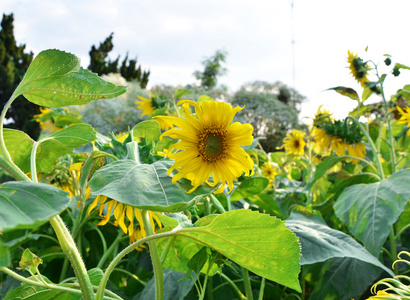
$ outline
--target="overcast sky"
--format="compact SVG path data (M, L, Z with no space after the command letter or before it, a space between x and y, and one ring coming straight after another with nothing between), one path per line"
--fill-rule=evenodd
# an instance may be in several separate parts
M312 117L320 105L334 112L335 118L344 118L355 102L325 89L337 86L348 86L362 91L346 69L347 50L350 50L376 62L381 62L385 53L391 54L394 60L410 66L410 55L408 38L410 26L408 20L410 1L356 0L331 1L323 0L134 0L0 0L0 12L7 14L14 13L14 32L18 44L23 44L36 54L45 49L55 48L73 53L81 58L82 66L86 68L89 62L89 51L92 45L98 45L114 31L114 49L110 57L114 60L119 54L123 58L128 51L130 59L136 57L143 68L151 71L149 87L156 84L183 85L194 82L193 71L202 69L201 61L214 54L220 48L228 52L226 64L229 73L219 80L233 92L246 82L261 80L273 83L280 81L296 89L308 99L302 106L301 118ZM387 80L387 91L392 94L406 83L410 83L410 74L403 71L398 80ZM295 42L292 51L292 38ZM366 45L370 51L365 53Z

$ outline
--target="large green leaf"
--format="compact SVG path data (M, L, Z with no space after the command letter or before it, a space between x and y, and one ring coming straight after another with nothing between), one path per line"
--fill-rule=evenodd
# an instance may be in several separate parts
M389 179L370 184L358 184L350 187L343 191L334 206L337 217L345 223L353 235L360 240L369 251L377 257L389 234L391 227L396 221L405 208L410 196L409 181L410 183L410 169L406 169L395 173Z
M5 232L13 229L32 228L39 226L66 208L70 200L67 196L67 193L53 186L40 183L24 182L7 182L0 185L0 232Z
M328 259L337 257L342 258L344 257L357 259L381 268L390 274L394 276L390 269L386 267L374 256L370 253L350 236L340 231L328 227L321 217L319 216L312 215L308 218L301 214L292 212L291 218L286 221L286 226L296 234L302 246L302 256L300 262L303 265L326 261Z
M53 133L49 136L39 141L36 158L37 167L39 172L50 172L59 157L72 152L74 149L84 145L96 139L96 132L90 125L83 123L75 124Z
M126 87L121 86L117 86L100 78L95 74L81 68L79 58L72 54L54 49L41 51L35 58L29 67L26 74L15 91L14 97L23 94L29 101L42 106L53 107L60 107L70 105L80 105L85 104L93 100L115 97L126 92Z
M286 228L285 223L274 217L254 211L241 209L243 210L238 210L230 211L215 217L210 224L204 226L181 229L177 231L177 235L190 238L215 250L235 262L254 273L300 292L298 277L300 270L300 247L297 237L291 231Z
M30 171L30 155L34 140L30 138L27 134L23 132L18 130L8 129L4 129L4 138L7 149L13 161L22 171L26 173Z
M180 183L174 184L171 177L167 175L167 170L172 166L172 162L168 160L161 160L151 164L139 164L131 160L120 160L107 165L96 171L90 181L90 186L94 195L103 195L129 205L139 208L165 212L178 212L186 210L197 203L205 196L210 194L214 189L201 187L191 194L186 193L187 187Z
M382 270L364 261L352 258L335 258L325 264L320 275L320 280L315 286L313 291L309 298L312 299L337 299L344 300L359 299L360 297L379 276L381 274Z

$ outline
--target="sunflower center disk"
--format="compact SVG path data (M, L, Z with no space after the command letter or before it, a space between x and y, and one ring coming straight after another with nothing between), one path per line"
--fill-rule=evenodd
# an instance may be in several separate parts
M199 135L199 153L203 160L211 163L216 161L226 156L227 150L227 146L226 137L224 131L220 128L214 127L209 128L204 128Z

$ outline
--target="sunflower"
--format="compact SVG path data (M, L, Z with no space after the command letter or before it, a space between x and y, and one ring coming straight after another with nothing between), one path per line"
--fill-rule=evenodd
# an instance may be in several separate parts
M151 98L151 93L149 93L149 98L146 98L138 95L137 97L141 100L139 102L138 100L134 103L136 104L140 104L136 107L141 110L142 110L142 112L141 116L147 115L150 116L154 113L155 109L153 105L152 96Z
M351 71L352 76L356 79L358 83L360 83L362 87L366 87L365 82L369 81L367 77L368 73L369 67L366 62L365 62L356 54L355 56L352 52L348 51L348 59L349 66L347 66Z
M113 212L115 220L114 225L120 227L124 233L129 235L130 244L138 240L147 236L142 217L141 210L128 205L125 205L115 200L109 199L105 196L98 195L91 204L88 209L88 215L99 205L98 209L99 213L99 216L104 218L96 225L102 226L108 223ZM155 233L157 227L154 222L155 221L160 229L162 225L159 219L153 211L149 211L149 216L152 229ZM141 245L135 249L139 251L147 247ZM138 222L138 226L134 227L134 222L135 218ZM103 211L106 206L106 213L104 216Z
M361 158L365 158L366 151L364 143L360 141L349 141L345 140L340 136L328 134L324 129L317 128L315 127L312 131L311 135L315 141L315 146L314 150L317 154L330 155L331 152L335 152L337 155L342 156L346 154L346 150L350 156ZM353 164L358 164L359 160L353 160Z
M405 106L402 110L398 105L397 107L398 111L400 112L401 116L397 123L398 124L407 124L408 127L410 127L410 108L409 106ZM408 130L407 133L407 135L410 135L410 130Z
M245 173L245 176L252 176L254 163L250 157L241 147L252 144L253 138L252 134L253 128L250 124L232 123L235 114L244 108L238 107L233 108L230 104L213 101L204 101L199 103L189 100L180 100L177 105L182 105L185 114L185 118L174 117L164 117L170 122L175 126L162 134L161 138L167 136L180 140L169 149L180 150L172 156L175 160L174 164L168 171L169 176L173 170L179 171L172 178L174 183L183 178L189 179L193 187L188 193L192 192L205 181L211 186L215 186L220 182L222 183L215 193L221 193L226 183L231 192L233 188L233 180ZM213 177L213 182L208 181L211 173ZM194 107L195 115L191 111L190 106ZM155 119L165 118L159 116Z
M303 156L304 154L304 148L306 144L304 140L305 134L305 132L298 130L291 130L291 134L286 134L286 136L283 142L285 144L281 147L285 148L286 153L289 155Z
M269 183L272 184L275 182L275 178L279 173L278 165L276 163L272 162L266 162L261 166L262 176L267 178L268 180L269 178Z

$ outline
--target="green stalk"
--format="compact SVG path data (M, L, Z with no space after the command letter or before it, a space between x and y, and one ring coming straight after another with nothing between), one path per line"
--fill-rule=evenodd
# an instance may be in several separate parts
M5 159L13 164L14 164L8 151L5 145L4 139L3 126L5 118L7 111L11 105L14 100L15 100L17 96L14 95L14 91L13 93L3 108L2 112L0 116L0 152Z
M241 266L241 270L243 279L244 280L244 284L246 295L247 300L253 300L252 288L251 286L249 274L248 270Z
M0 267L0 271L2 271L12 277L20 281L30 285L41 287L45 287L45 285L40 281L31 280L31 279L24 277L5 267ZM82 295L82 292L79 290L60 286L52 284L46 284L51 288L57 290L59 290L73 294Z
M171 237L175 235L177 231L169 231L171 232L158 233L154 235L148 236L133 243L128 246L119 253L111 262L105 271L97 291L96 300L102 300L103 294L104 291L109 278L116 265L120 262L123 257L140 245L146 242L147 242L160 238Z
M59 215L57 215L49 220L57 236L57 238L62 249L70 261L72 265L80 286L83 296L84 300L91 300L95 299L94 294L92 288L91 282L84 263L73 239L68 229ZM39 142L34 142L30 157L30 161L32 180L34 182L38 182L37 176L36 165L36 153Z
M17 96L13 94L3 108L0 117L0 155L1 153L0 160L0 167L6 171L17 180L24 181L30 181L29 177L14 163L6 147L4 139L4 131L3 127L4 121L7 111Z
M102 268L105 262L112 253L115 248L121 240L122 238L122 233L119 231L117 236L113 242L107 250L106 250L98 263L97 268Z
M397 255L396 241L395 236L394 229L394 225L393 225L390 230L389 235L390 253L392 258L396 259ZM396 276L398 273L398 268L394 268L393 270Z
M376 159L376 163L380 178L383 179L385 178L383 169L380 158L380 155L376 148L374 143L369 134L365 129L361 123L355 118L351 116L349 116L345 119L350 119L358 125L358 126L364 135L365 135L368 142L372 150L374 158Z
M263 300L264 291L266 280L266 278L264 277L262 277L260 288L258 300Z
M84 300L94 300L95 298L89 276L88 276L86 268L84 264L72 237L63 221L59 215L57 215L49 220L55 232L60 243L62 249L70 261L72 265L81 289L83 296Z
M156 299L159 300L164 299L164 289L163 270L157 247L156 245L156 241L149 241L148 243L154 271L155 282L156 292ZM147 236L151 236L154 235L153 229L152 229L148 210L141 210L142 219L143 219L144 226Z
M176 238L176 236L171 236L173 237L169 238L161 254L160 261L161 259L161 264L164 264L166 258L170 248L173 244Z
M222 273L220 273L220 275L223 279L227 281L227 282L234 290L237 294L240 300L245 300L247 299L242 293L238 287L236 285L229 277Z

